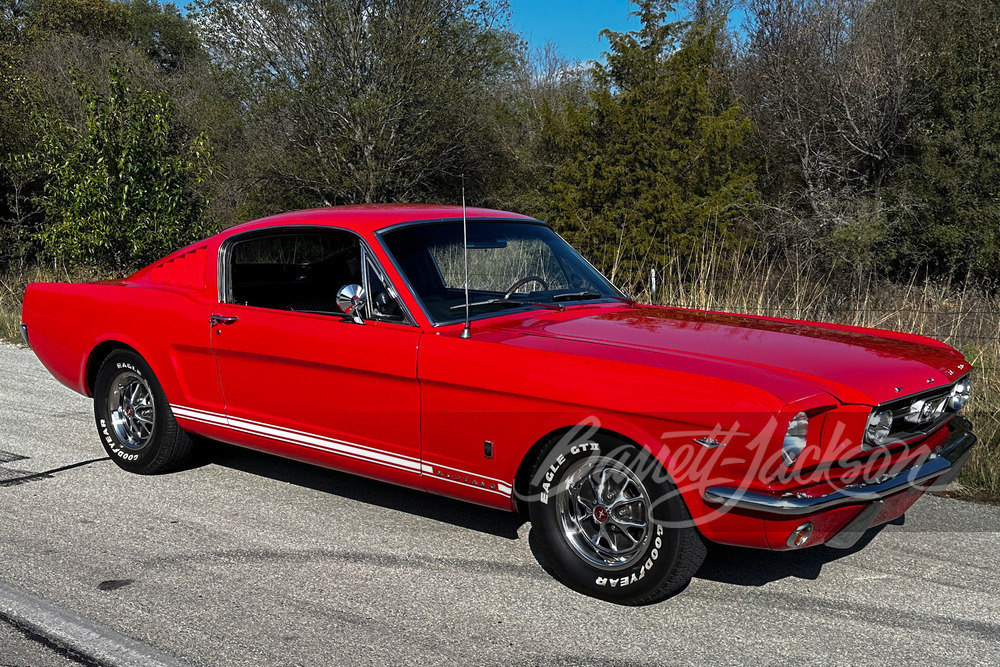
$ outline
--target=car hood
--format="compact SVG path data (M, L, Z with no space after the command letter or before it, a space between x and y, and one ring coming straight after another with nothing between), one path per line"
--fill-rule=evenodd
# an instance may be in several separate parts
M755 377L779 375L798 384L807 384L830 394L845 403L875 404L949 383L969 368L963 356L951 347L930 338L879 330L752 316L662 307L580 306L561 312L532 313L507 320L500 328L510 332L607 345L621 350L617 357L628 362L629 350L654 351L677 358L685 368L740 381L740 368L753 367Z

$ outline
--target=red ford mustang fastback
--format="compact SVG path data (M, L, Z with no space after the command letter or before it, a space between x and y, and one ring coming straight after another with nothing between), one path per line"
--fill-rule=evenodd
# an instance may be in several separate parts
M945 487L967 459L976 440L960 411L969 399L971 368L959 352L935 340L898 333L770 318L638 305L623 295L548 227L535 219L498 211L460 207L402 205L334 208L290 213L244 224L184 248L125 279L87 284L31 284L26 291L22 317L24 339L58 380L93 399L98 432L110 457L125 470L150 475L183 465L194 434L510 511L528 512L545 562L569 587L619 604L642 604L682 590L702 562L705 541L779 550L823 544L850 548L868 528L898 517L927 489Z

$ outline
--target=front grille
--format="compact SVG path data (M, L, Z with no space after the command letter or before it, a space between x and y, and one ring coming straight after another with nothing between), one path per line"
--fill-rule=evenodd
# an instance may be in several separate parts
M876 408L873 414L887 409L892 411L893 418L890 430L891 444L906 442L925 436L933 432L957 413L948 406L948 399L956 382L945 386L936 388L883 403ZM940 402L944 410L938 417L924 420L919 418L920 408L928 404L936 407ZM878 446L866 439L865 449L871 449Z

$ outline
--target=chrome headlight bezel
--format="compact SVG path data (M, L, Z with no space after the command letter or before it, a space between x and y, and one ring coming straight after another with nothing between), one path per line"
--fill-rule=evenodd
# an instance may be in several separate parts
M872 411L866 424L865 434L865 438L871 445L879 447L887 445L891 440L891 433L893 422L893 411L890 409L877 409Z
M972 375L970 373L957 381L952 388L947 400L947 405L949 410L956 413L965 408L969 401L971 396L971 385Z
M806 447L808 435L809 417L805 412L799 412L792 417L786 429L782 445L782 460L786 467L791 467L798 459Z

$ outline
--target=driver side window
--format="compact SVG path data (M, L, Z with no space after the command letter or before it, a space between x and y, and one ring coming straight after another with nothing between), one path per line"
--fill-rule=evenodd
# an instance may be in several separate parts
M347 231L318 229L253 235L234 244L229 253L230 289L227 302L272 309L327 314L343 316L336 300L339 290L346 285L362 285L369 291L362 318L404 323L407 319L392 290L388 288L370 260L364 259L360 239ZM368 275L362 274L363 261Z
M337 291L344 285L361 283L361 243L353 234L337 230L310 230L262 235L235 242L229 254L230 276L230 289L229 300L234 303L273 309L340 314L336 300Z

